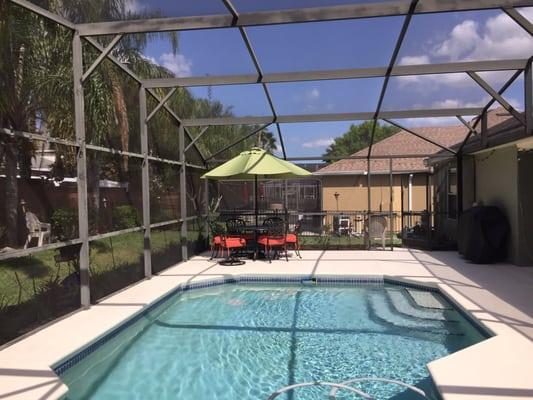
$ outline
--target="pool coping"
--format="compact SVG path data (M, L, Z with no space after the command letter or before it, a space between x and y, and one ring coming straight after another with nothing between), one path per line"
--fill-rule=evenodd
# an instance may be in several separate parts
M161 274L133 285L127 289L111 296L87 310L79 310L67 318L58 321L28 337L0 351L0 370L11 371L10 366L15 371L38 370L39 374L21 376L15 375L11 380L3 380L8 384L4 392L0 388L0 398L59 399L67 393L68 389L52 368L72 355L95 342L137 315L143 313L150 307L155 307L166 300L184 284L202 285L214 278L240 279L247 276L279 276L279 273L269 274L216 274L207 276L200 273L184 275L182 281L169 284L165 273L174 269L183 268L182 264L167 269ZM436 386L445 400L465 397L444 394L448 387L446 383L450 380L450 373L457 375L457 370L449 367L457 367L456 359L464 363L466 353L469 362L480 353L491 354L493 347L500 347L511 341L524 340L523 336L485 311L480 311L479 307L449 286L442 283L437 277L408 277L386 274L376 274L372 277L429 290L439 291L444 298L449 301L470 320L487 332L492 333L492 337L472 346L429 363L427 367ZM62 324L100 307L108 305L119 297L134 298L140 286L155 285L158 290L155 297L152 292L150 300L140 306L136 304L131 306L118 317L114 317L112 321L103 320L106 328L93 335L83 343L79 343L73 348L68 348L68 343L54 354L43 359L19 360L16 354L19 347L26 351L36 343L30 343L35 336L46 336L46 331L53 330ZM311 274L306 276L321 277L364 279L370 275L355 271L349 274ZM490 342L479 351L478 346ZM530 348L526 348L525 355L530 354ZM0 372L0 384L4 377ZM529 385L525 390L529 393ZM490 381L486 381L490 388ZM505 339L503 345L501 339ZM528 366L524 362L523 367Z

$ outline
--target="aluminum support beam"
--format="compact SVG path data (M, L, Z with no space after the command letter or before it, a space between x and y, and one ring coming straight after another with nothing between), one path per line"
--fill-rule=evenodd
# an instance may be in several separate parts
M372 214L371 211L371 160L367 155L367 202L368 212L367 225L365 234L365 238L367 250L370 250L371 246L370 230Z
M150 163L148 157L149 153L148 144L147 109L146 94L146 90L142 85L139 90L139 112L140 128L141 150L143 155L142 170L142 203L143 217L144 247L144 267L145 277L149 278L152 276L151 255L151 227L150 204Z
M73 69L74 95L74 117L76 140L79 144L77 155L77 183L78 215L79 237L81 244L79 256L80 282L80 303L82 307L90 307L90 285L89 262L89 227L88 214L87 191L87 160L86 145L84 91L82 79L83 71L83 54L81 38L76 32L73 37L72 45Z
M473 127L470 123L465 120L462 116L458 115L457 114L457 119L468 129L471 134L475 135L479 135L479 132L475 129Z
M482 147L484 148L488 147L488 113L486 112L481 115L481 139Z
M480 115L484 108L478 107L470 108L458 108L409 110L393 111L382 111L379 119L425 118L432 117L454 117L457 115ZM294 115L282 115L277 118L277 123L292 123L315 122L340 121L363 121L372 119L375 112L355 112L353 113L310 114ZM210 125L214 126L229 125L248 125L269 124L274 123L272 117L266 116L258 116L254 117L227 117L192 119L183 119L184 126L205 126Z
M524 95L526 130L527 134L533 135L533 57L528 62L528 63L524 72Z
M488 111L492 105L496 102L494 96L484 107L481 112L477 113L479 115L476 119L472 127L476 130L476 128L483 117ZM502 95L523 72L519 70L514 73L509 79L501 88L498 92L499 95ZM457 152L460 153L468 141L473 131L470 131L465 138L462 143ZM466 115L468 114L457 113L457 115ZM485 132L485 139L486 137L486 129ZM483 136L483 130L482 133Z
M510 17L519 25L531 35L533 35L533 25L531 22L515 9L512 7L503 7L503 11Z
M277 115L273 101L267 85L263 81L264 74L256 54L250 40L244 27L239 26L239 31L252 61L255 67L257 74L257 82L261 84L269 105L273 118L273 122L277 121ZM239 20L239 15L230 0L222 0L224 4L233 17L233 25L237 24ZM281 130L278 123L276 125L284 158L286 158L286 153Z
M392 157L389 161L389 195L390 193L389 200L389 230L390 248L392 252L394 249L394 239L393 228L394 230L393 221L393 166L393 160Z
M142 86L143 80L139 78L136 74L114 57L110 53L106 56L117 66L138 83ZM94 38L88 37L83 38L94 47L101 52L105 49ZM165 104L163 107L178 123L182 123L180 119L169 106ZM154 98L158 103L162 100L153 89L147 88L147 93ZM195 147L204 162L204 156L196 145ZM186 132L191 140L193 139L187 129Z
M286 161L311 161L315 160L332 161L342 160L349 159L360 160L364 160L369 159L366 155L362 156L315 156L293 157L288 157ZM385 159L412 158L425 158L435 155L433 154L399 154L394 156L386 155L373 155L369 158L375 160L381 159ZM216 161L221 161L220 159Z
M188 258L188 246L187 248L188 236L187 211L187 189L185 157L185 130L183 124L180 124L178 128L179 148L179 159L182 163L180 170L180 216L183 221L181 225L181 240L182 260L187 262Z
M385 75L381 92L378 101L375 113L373 117L373 123L368 151L368 158L371 154L374 141L375 133L381 109L393 68L396 63L397 58L414 12L419 0L411 0L408 12L405 18L393 52Z
M174 87L165 95L163 99L161 99L154 109L152 111L146 118L146 122L149 122L153 117L168 101L172 95L176 92L177 88L175 87Z
M272 123L268 123L263 125L258 128L253 129L250 133L242 137L230 144L226 146L222 149L216 152L207 158L206 157L206 161L208 161L212 159L218 155L226 151L245 140L256 134L264 129L265 129Z
M44 17L48 19L74 31L77 29L75 24L58 15L47 10L39 6L32 2L24 0L10 0L11 2L24 8L36 14Z
M77 28L82 36L115 34L122 33L160 32L204 29L227 28L235 26L252 26L339 20L407 15L409 11L409 4L402 0L395 0L386 2L319 7L268 11L245 13L240 14L237 22L232 14L161 18L156 18L140 20L118 21L78 24ZM530 6L532 0L425 0L416 7L415 14L494 9L504 7L511 7Z
M281 131L281 129L279 123L276 123L276 127L278 134L282 151L283 157L286 161L287 157L287 156L283 138Z
M229 85L265 83L280 83L325 80L356 79L363 78L384 77L387 71L387 67L375 67L373 68L364 68L329 70L273 73L261 75L255 74L229 75L148 79L142 81L147 88L161 88ZM434 74L465 73L469 71L476 71L481 72L525 69L528 59L477 61L455 62L435 64L401 65L393 66L390 76L430 75Z
M394 121L386 119L382 119L386 122L417 137L438 147L453 154L456 154L456 151L453 150L446 146L442 145L437 142L434 141L419 134L412 130L401 125Z
M111 52L118 43L122 38L124 34L117 34L109 44L101 53L93 63L82 76L82 81L84 82L91 74L101 63Z
M507 111L517 119L522 125L526 126L523 116L516 110L497 92L484 80L475 72L468 72L468 75L483 89Z
M209 128L209 126L205 126L201 131L185 148L184 152L186 153L203 135L205 133L206 133Z

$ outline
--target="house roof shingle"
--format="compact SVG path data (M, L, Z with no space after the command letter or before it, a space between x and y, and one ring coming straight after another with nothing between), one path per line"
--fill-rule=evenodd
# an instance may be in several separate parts
M424 160L429 155L446 152L439 147L402 130L387 138L375 143L372 148L372 154L382 156L421 155L421 158L393 158L393 173L403 173L424 172L429 169L424 164ZM461 144L469 131L462 125L450 126L424 127L412 128L414 132L446 147L455 147ZM344 159L330 164L314 173L320 175L364 174L367 170L367 159ZM488 113L488 122L489 134L492 127L499 126L512 117L502 108L495 108ZM370 165L371 173L389 173L389 159L372 159ZM368 152L368 147L351 155L353 156L366 156Z

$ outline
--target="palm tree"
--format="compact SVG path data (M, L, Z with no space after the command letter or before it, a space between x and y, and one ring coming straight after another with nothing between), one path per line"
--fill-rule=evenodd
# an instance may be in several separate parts
M37 17L24 12L19 7L12 7L8 0L0 0L0 94L0 127L24 131L35 124L36 99L32 82L33 66L39 63L32 49L35 36L39 34L39 22ZM18 211L19 201L19 195L17 175L26 178L30 176L31 167L32 145L27 139L11 137L0 133L0 163L3 162L6 177L5 186L5 222L7 226L7 245L17 245L18 237L19 215Z

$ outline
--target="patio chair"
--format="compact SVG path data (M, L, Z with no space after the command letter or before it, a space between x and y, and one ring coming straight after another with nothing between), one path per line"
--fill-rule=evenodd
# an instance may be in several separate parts
M288 232L285 237L286 237L287 248L291 247L293 248L296 255L301 259L302 257L300 253L299 234L300 234L301 226L301 221L299 221L295 226L294 231L292 232Z
M246 241L243 237L227 236L222 236L221 239L220 248L223 254L226 249L227 257L223 260L218 263L224 265L241 265L246 262L238 259L236 253L240 250L246 249Z
M351 236L352 232L352 225L349 217L343 216L341 216L338 221L339 225L338 230L339 235L346 235Z
M381 239L382 244L382 248L385 249L386 236L385 233L387 229L387 221L385 217L381 216L369 216L370 224L366 221L365 226L366 224L366 234L369 241L373 239Z
M50 243L51 228L51 224L41 222L35 214L31 212L27 211L25 214L26 226L28 231L28 235L26 241L24 245L24 249L26 249L33 238L37 238L38 240L37 246L40 247L46 242Z
M265 252L270 263L272 259L272 251L275 250L277 256L279 253L279 249L284 250L285 254L286 261L288 261L287 247L286 234L286 226L282 219L281 222L277 221L273 221L267 224L267 231L266 235L260 236L258 240L258 244L264 246Z
M243 234L246 224L244 220L239 218L230 218L225 221L226 227L226 234L229 236L236 236L240 237Z
M225 234L223 227L216 223L216 221L209 221L209 231L211 238L210 243L211 251L211 255L210 260L218 256L219 252L220 252L222 243L222 239Z

